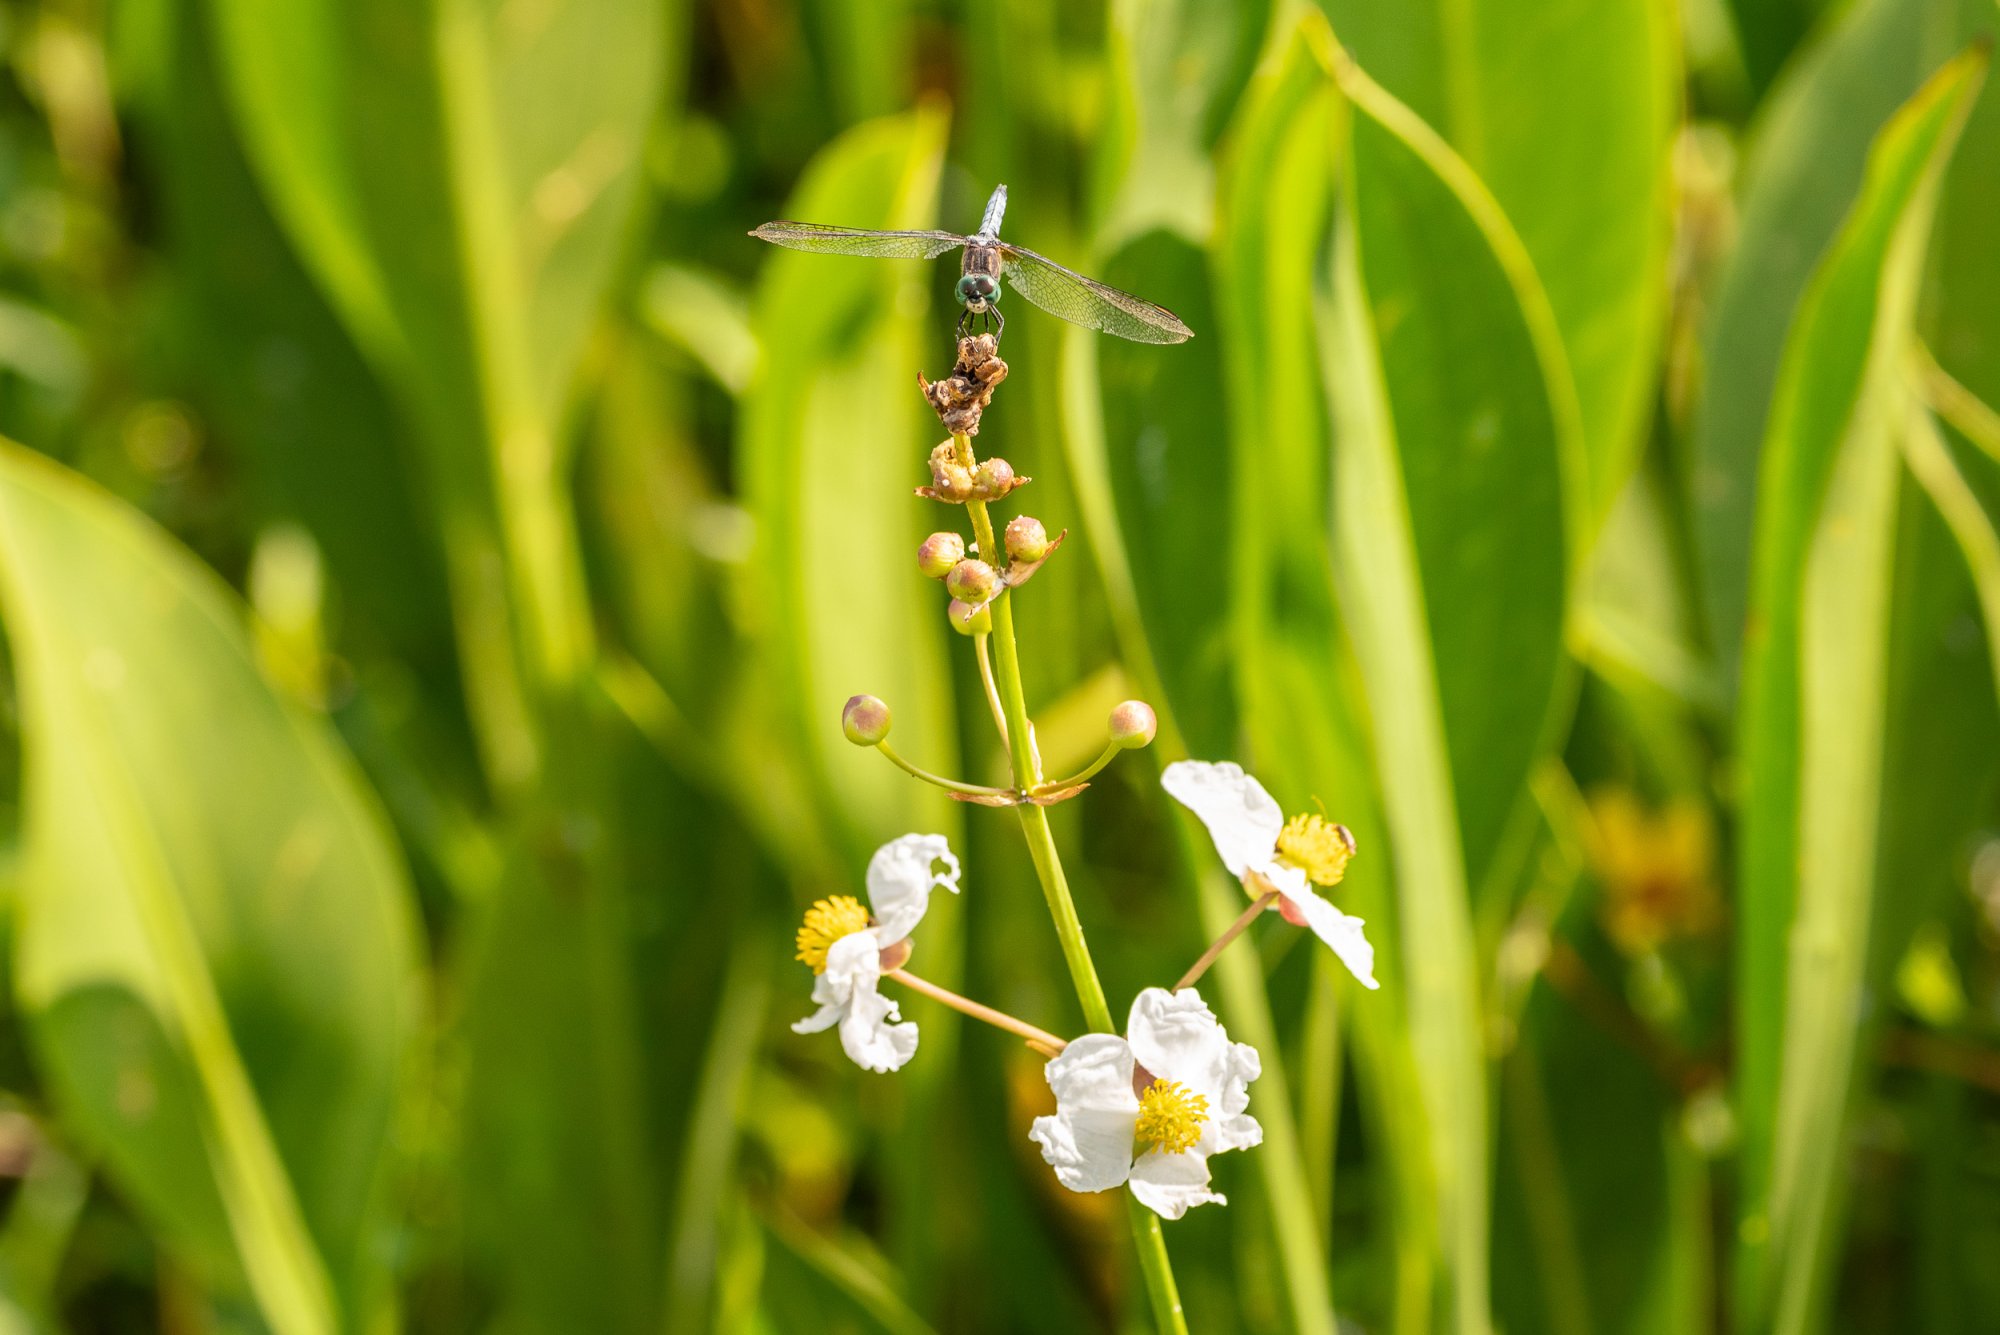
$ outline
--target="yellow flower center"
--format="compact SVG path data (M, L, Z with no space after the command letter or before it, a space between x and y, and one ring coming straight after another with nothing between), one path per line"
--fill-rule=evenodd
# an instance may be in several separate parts
M1284 826L1277 841L1277 852L1288 863L1304 871L1311 882L1331 887L1343 878L1345 867L1356 850L1352 834L1342 825L1331 822L1316 814L1305 814L1292 817Z
M869 910L854 897L842 895L819 900L809 908L796 935L797 959L808 964L816 975L824 973L829 949L835 942L869 926Z
M1199 1141L1202 1126L1209 1120L1206 1097L1193 1093L1177 1082L1156 1078L1141 1097L1135 1132L1137 1141L1149 1143L1164 1153L1175 1154L1186 1152Z

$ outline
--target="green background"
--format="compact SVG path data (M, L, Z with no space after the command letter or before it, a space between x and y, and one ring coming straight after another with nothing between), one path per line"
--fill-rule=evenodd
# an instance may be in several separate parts
M950 368L953 266L783 253L744 235L764 219L965 229L1004 179L1008 236L1177 310L1198 336L1175 348L1118 343L1007 300L1006 380L977 442L1035 480L1006 504L1070 536L1016 603L1030 708L1052 774L1088 763L1120 698L1150 700L1162 731L1051 814L1112 1009L1179 975L1243 902L1157 774L1182 756L1242 761L1293 811L1325 809L1361 846L1337 900L1368 920L1383 988L1363 992L1311 938L1266 919L1202 985L1233 1036L1260 1047L1262 1147L1212 1164L1229 1201L1165 1227L1197 1332L1983 1332L2000 1312L2000 533L2000 100L1984 83L1991 0L1134 0L957 5L891 0L9 0L0 7L0 435L0 908L0 1332L877 1332L1149 1329L1122 1201L1061 1191L1025 1133L1051 1102L1034 1053L918 998L922 1048L894 1077L857 1071L830 1035L794 1037L811 983L790 942L806 903L857 891L871 849L907 830L948 834L967 871L922 924L913 969L1063 1035L1084 1025L1012 816L952 802L840 737L842 700L881 695L911 760L980 784L1005 781L972 654L912 559L923 534L963 518L910 495L941 432L914 384Z

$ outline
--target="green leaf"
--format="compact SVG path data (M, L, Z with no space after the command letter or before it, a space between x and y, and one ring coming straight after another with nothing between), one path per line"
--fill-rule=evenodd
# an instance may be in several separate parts
M1223 168L1217 254L1220 329L1230 380L1232 493L1228 643L1257 650L1230 656L1252 768L1288 809L1305 809L1316 799L1354 832L1363 851L1338 893L1345 906L1365 916L1384 967L1397 950L1385 850L1365 720L1358 718L1351 648L1345 642L1326 531L1329 460L1327 406L1316 392L1274 392L1278 387L1315 385L1319 377L1313 276L1325 246L1335 171L1331 32L1315 13L1277 44L1252 83ZM1362 996L1337 979L1338 963L1319 951L1311 1005L1319 1009L1341 1006L1365 1036L1356 1049L1372 1108L1386 1088L1414 1083L1401 1003L1393 986ZM1395 1131L1409 1121L1391 1116L1381 1122L1384 1190L1402 1201L1422 1201L1429 1161L1421 1137ZM1434 1218L1421 1206L1392 1212L1398 1276L1423 1275L1437 1251ZM1289 1215L1319 1202L1294 1202L1304 1185L1292 1173L1270 1185L1279 1246L1301 1248L1314 1233ZM1311 1295L1325 1281L1300 1274L1313 1260L1284 1254L1297 1319L1304 1329ZM1301 1124L1331 1126L1333 1109L1312 1106L1328 1082L1309 1067L1297 1076L1305 1096ZM1350 1311L1375 1295L1334 1295ZM1307 1156L1331 1155L1335 1147L1306 1140ZM1305 1063L1328 1060L1306 1046ZM1315 1184L1330 1197L1333 1183Z
M0 591L20 676L27 759L27 864L20 896L17 988L70 1131L91 1147L147 1219L208 1282L232 1288L240 1272L274 1331L296 1335L368 1327L388 1293L381 1267L382 1171L418 1011L416 940L406 877L370 797L324 724L284 705L258 674L237 604L204 568L135 515L40 457L0 445Z
M1761 452L1786 336L1805 288L1857 194L1870 141L1886 119L1953 48L1949 17L1959 0L1859 0L1796 64L1761 111L1746 153L1738 240L1713 300L1703 348L1704 382L1693 422L1687 465L1692 534L1704 617L1726 690L1735 688L1747 599Z
M1343 56L1334 71L1351 108L1326 370L1334 410L1333 561L1370 717L1402 939L1399 963L1424 1114L1440 1246L1443 1319L1462 1332L1487 1329L1488 1117L1470 893L1489 876L1534 760L1544 751L1567 674L1562 649L1572 515L1564 495L1578 477L1578 437L1569 415L1554 321L1520 243L1462 158Z
M489 785L501 800L505 866L490 911L462 928L466 1064L462 1170L472 1268L492 1287L497 1327L542 1329L572 1321L606 1332L648 1327L658 1294L653 1202L620 834L609 814L623 733L587 686L596 646L575 527L566 417L579 361L635 212L643 156L660 109L677 10L645 0L591 0L545 7L494 0L309 0L279 13L253 0L209 0L226 91L245 153L280 223L422 441L448 565L461 671ZM609 1229L614 1245L592 1247L594 1229Z
M1909 394L1903 366L1939 181L1983 71L1984 55L1966 55L1946 66L1893 118L1874 144L1858 201L1812 281L1785 349L1764 450L1739 732L1743 771L1739 1036L1744 1188L1740 1217L1735 1313L1744 1329L1804 1330L1817 1322L1829 1271L1877 873L1899 473L1897 446Z
M1360 65L1440 134L1487 186L1519 236L1546 292L1560 331L1583 430L1589 531L1604 519L1639 458L1649 424L1665 310L1672 199L1671 150L1681 114L1680 33L1673 5L1657 0L1441 0L1412 6L1404 0L1321 0Z
M1112 97L1093 175L1099 243L1110 250L1152 229L1172 231L1189 240L1205 239L1211 231L1215 206L1215 168L1210 152L1217 128L1226 118L1256 61L1271 9L1271 0L1219 5L1193 0L1123 0L1113 6L1107 43Z
M591 651L571 514L562 421L579 357L633 211L641 158L660 100L668 42L667 8L640 0L599 0L530 9L489 0L310 0L280 13L253 0L210 0L228 92L247 154L290 238L427 442L452 565L461 649L490 770L505 784L525 784L537 767L547 720L533 717L538 686L573 682Z

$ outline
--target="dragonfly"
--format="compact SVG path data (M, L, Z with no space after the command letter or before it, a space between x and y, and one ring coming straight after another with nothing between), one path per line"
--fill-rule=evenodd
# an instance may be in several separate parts
M978 232L970 236L939 230L874 230L788 221L767 222L751 231L750 235L781 246L810 252L877 257L934 259L958 247L963 249L962 270L954 292L963 309L958 326L961 336L978 323L998 334L1005 325L998 307L1003 279L1032 304L1067 321L1137 342L1161 344L1179 343L1192 337L1192 330L1169 310L1082 275L1035 252L998 238L1007 203L1007 187L1002 183L989 198Z

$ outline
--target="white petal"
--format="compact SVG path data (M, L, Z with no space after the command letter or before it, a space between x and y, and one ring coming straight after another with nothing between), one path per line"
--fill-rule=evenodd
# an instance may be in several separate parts
M864 1069L876 1072L895 1071L909 1061L918 1044L918 1028L914 1022L897 1022L900 1018L896 1003L876 991L872 982L865 988L857 987L855 995L839 1025L841 1043L848 1056Z
M841 937L829 948L826 969L814 982L813 997L820 1010L792 1026L796 1033L818 1032L838 1024L843 1048L853 1061L871 1071L897 1070L911 1058L917 1046L918 1032L915 1023L897 1023L900 1019L896 1003L878 993L880 945L872 928Z
M875 933L880 946L885 948L906 938L925 914L931 892L940 886L958 892L960 867L944 836L910 834L879 847L866 870L867 892L876 922ZM933 872L935 862L945 863L944 872Z
M819 1008L815 1014L792 1025L794 1032L803 1034L820 1032L835 1025L845 1014L854 992L854 979L857 971L868 967L871 959L879 973L879 947L869 950L874 935L870 929L836 940L828 950L826 966L814 981L811 997Z
M1121 1112L1136 1118L1139 1103L1133 1088L1134 1053L1125 1039L1113 1034L1089 1033L1074 1040L1045 1067L1045 1076L1061 1108Z
M1194 1151L1172 1155L1150 1150L1132 1166L1129 1187L1134 1197L1163 1217L1172 1220L1180 1219L1189 1208L1206 1203L1227 1204L1225 1197L1208 1189L1210 1178L1205 1156Z
M1281 808L1260 783L1234 763L1179 761L1166 767L1161 784L1170 795L1194 812L1204 823L1221 858L1232 874L1239 877L1269 863L1284 822Z
M1252 869L1265 884L1262 888L1252 886L1246 887L1254 896L1269 890L1274 890L1288 900L1296 901L1302 897L1312 895L1311 883L1303 869L1289 863L1273 859Z
M1046 1068L1046 1076L1058 1100L1057 1114L1036 1119L1029 1134L1066 1188L1081 1192L1101 1191L1125 1183L1130 1171L1138 1102L1132 1090L1133 1058L1127 1043L1116 1035L1090 1034L1071 1042Z
M815 1014L795 1022L791 1027L794 1033L807 1034L821 1032L838 1023L845 1010L845 997L836 998L832 996L830 987L826 986L825 975L815 980L813 999L819 1007Z
M1261 1144L1263 1137L1261 1126L1255 1118L1244 1112L1212 1118L1202 1129L1203 1134L1195 1147L1195 1152L1205 1156L1229 1151L1253 1148Z
M1329 946L1362 984L1371 989L1380 987L1373 974L1374 949L1363 934L1364 920L1347 914L1306 886L1301 877L1301 886L1295 890L1283 883L1276 886L1285 899L1297 910L1317 936Z
M1135 1061L1156 1078L1176 1081L1215 1104L1227 1081L1231 1046L1224 1031L1195 988L1172 992L1159 988L1147 988L1135 997L1128 1019L1127 1034Z
M1135 1120L1132 1115L1105 1111L1062 1110L1055 1115L1036 1118L1029 1134L1063 1186L1075 1192L1098 1192L1124 1184L1130 1174Z

